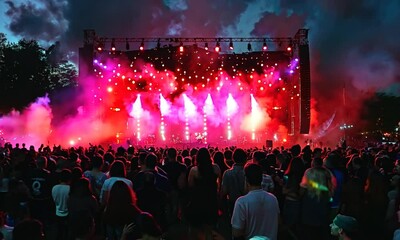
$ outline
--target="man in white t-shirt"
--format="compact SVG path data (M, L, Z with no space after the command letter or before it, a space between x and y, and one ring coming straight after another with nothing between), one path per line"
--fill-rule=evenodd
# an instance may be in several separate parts
M249 239L256 236L267 237L272 240L277 240L277 236L280 210L277 199L274 195L265 191L261 188L262 177L263 173L260 165L252 163L248 163L244 168L245 174L245 183L248 193L244 196L238 198L235 204L233 214L231 221L232 227L232 236L236 239Z

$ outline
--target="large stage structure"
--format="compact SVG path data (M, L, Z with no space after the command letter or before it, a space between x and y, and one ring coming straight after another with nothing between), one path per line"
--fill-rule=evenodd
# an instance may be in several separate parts
M133 37L107 37L97 36L95 30L84 30L84 45L79 50L79 76L81 81L93 81L93 105L102 110L103 117L115 122L117 141L127 139L129 143L146 145L179 144L271 145L271 141L282 144L303 134L308 134L310 129L310 109L311 89L308 29L299 29L295 36L274 38L266 37L251 38L229 37ZM238 48L244 53L236 53Z

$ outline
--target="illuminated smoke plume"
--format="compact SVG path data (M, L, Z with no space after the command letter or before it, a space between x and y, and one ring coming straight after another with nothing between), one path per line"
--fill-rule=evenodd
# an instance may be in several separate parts
M4 116L0 118L0 128L5 134L5 138L12 136L12 139L6 139L13 142L26 143L29 147L29 145L40 146L43 142L44 144L48 143L50 135L52 131L51 126L52 117L52 113L51 109L49 105L50 101L48 97L45 97L39 98L26 109L20 112L16 111L12 111L9 115Z

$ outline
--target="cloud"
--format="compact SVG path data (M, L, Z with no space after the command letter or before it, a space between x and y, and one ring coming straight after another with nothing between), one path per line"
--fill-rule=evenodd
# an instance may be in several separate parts
M8 28L15 34L26 38L37 39L45 41L53 41L57 39L67 30L68 22L63 15L63 9L67 2L59 1L54 1L40 1L36 3L31 2L23 3L17 5L11 1L5 1L9 8L5 13L11 20Z

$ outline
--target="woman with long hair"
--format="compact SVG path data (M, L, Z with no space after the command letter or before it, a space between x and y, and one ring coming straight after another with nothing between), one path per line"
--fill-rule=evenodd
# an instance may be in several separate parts
M126 178L126 171L124 162L119 160L115 160L111 165L109 175L110 173L110 178L104 181L104 182L101 189L100 198L100 202L103 206L106 205L108 198L109 193L113 185L116 181L121 181L125 182L131 189L133 186L132 181Z
M211 229L216 224L218 215L218 205L217 200L218 180L221 174L218 166L213 163L211 156L207 148L200 148L196 155L197 165L190 170L188 180L190 198L189 196L189 204L187 210L187 216L189 224L191 225L192 229L202 229L207 228Z
M109 194L109 198L103 214L103 221L106 226L106 235L109 240L118 240L121 238L123 229L125 225L133 222L142 211L136 206L136 196L134 192L125 182L121 181L116 181L113 185Z
M75 238L81 234L81 228L79 219L83 216L86 216L92 220L93 224L95 219L98 208L98 203L95 197L92 193L89 180L86 178L80 178L71 184L69 196L67 204L69 213L68 222L69 226L70 236ZM91 230L95 229L94 223Z

